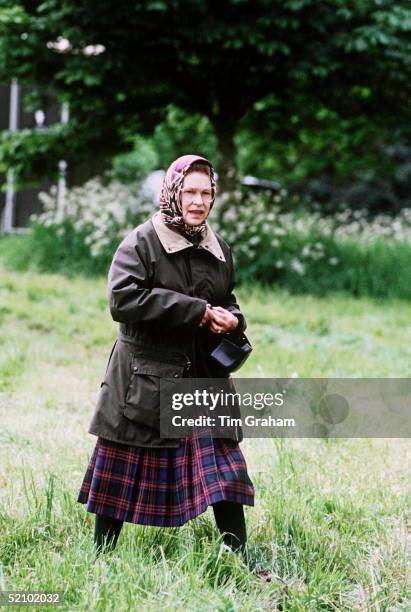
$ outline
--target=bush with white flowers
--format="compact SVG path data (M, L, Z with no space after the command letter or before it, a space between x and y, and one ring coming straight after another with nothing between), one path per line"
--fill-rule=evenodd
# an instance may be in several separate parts
M411 297L411 247L411 209L405 209L395 218L381 214L370 218L366 211L347 209L330 216L308 211L283 189L278 194L256 193L243 190L218 196L210 217L210 224L230 243L236 263L236 277L239 282L278 283L293 291L307 291L321 294L329 290L343 290L355 295L369 294L373 295ZM145 221L158 206L151 192L143 188L141 184L125 185L114 180L104 182L103 178L94 178L82 186L67 190L63 209L59 209L56 189L39 195L45 210L39 215L33 216L31 237L33 258L42 269L76 271L91 273L106 272L116 248L125 235L137 225Z
M398 267L403 262L409 262L406 267L411 279L411 209L404 209L395 217L380 214L373 217L366 211L346 209L331 216L324 216L317 212L307 211L283 189L274 198L271 194L238 192L223 194L216 203L215 226L232 246L237 265L237 277L239 281L278 282L293 290L312 291L320 293L328 288L343 289L355 294L402 295L411 296L411 286L406 281L406 270L403 270L402 281L398 281ZM401 289L393 287L397 281L401 284Z
M70 268L70 262L80 270L97 272L105 270L111 259L115 249L127 233L140 223L146 220L154 208L153 195L139 183L125 185L117 181L104 182L102 178L96 177L79 186L66 190L63 207L59 206L57 189L53 186L48 193L43 192L38 195L43 205L43 213L31 216L32 239L37 245L38 260L43 268L55 268L56 259L67 263Z

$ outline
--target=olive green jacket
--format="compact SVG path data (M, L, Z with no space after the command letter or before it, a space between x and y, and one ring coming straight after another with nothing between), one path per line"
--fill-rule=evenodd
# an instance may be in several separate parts
M176 377L208 377L212 375L207 364L207 356L222 338L209 330L208 326L199 327L207 304L223 306L239 318L239 325L231 335L245 331L246 323L233 294L235 282L233 261L230 249L224 240L206 223L206 234L197 246L164 224L158 211L149 219L134 229L122 242L114 255L108 277L108 299L112 318L119 323L119 333L111 352L94 413L88 431L92 434L121 443L142 447L180 447L180 440L161 438L159 428L160 402L160 379ZM242 439L241 430L231 442L236 443Z

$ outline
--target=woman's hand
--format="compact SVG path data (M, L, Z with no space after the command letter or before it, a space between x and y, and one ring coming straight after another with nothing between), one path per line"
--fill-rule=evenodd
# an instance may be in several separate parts
M238 318L229 311L224 308L219 306L212 307L211 313L210 330L215 333L224 333L233 331L237 327L239 323Z
M201 327L207 323L207 322L212 321L212 309L210 305L208 303L205 312L201 321L199 324L199 327Z

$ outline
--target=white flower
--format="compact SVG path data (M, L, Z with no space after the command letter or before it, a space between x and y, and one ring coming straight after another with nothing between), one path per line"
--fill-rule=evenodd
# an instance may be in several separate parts
M98 44L96 45L87 45L83 50L83 54L88 55L98 55L104 52L106 50L105 49L104 45Z
M236 209L232 208L228 210L227 210L225 214L225 220L230 221L235 221L237 217Z
M297 220L295 224L295 229L299 232L304 232L304 231L306 228L306 224L304 219L297 219Z
M305 269L303 263L298 260L294 258L293 258L290 263L291 268L296 272L299 274L303 274Z
M60 36L59 36L55 42L50 41L46 43L47 48L52 49L58 52L62 53L72 48L69 40Z
M406 243L411 241L411 208L403 209L395 218L381 213L368 223L364 213L347 208L331 217L321 217L320 212L281 212L279 205L271 205L268 212L265 197L255 192L248 197L247 206L233 206L228 209L223 219L212 218L212 227L223 234L244 257L254 260L259 256L257 245L267 242L273 249L282 248L283 236L293 236L296 231L305 238L300 254L289 261L290 269L303 275L305 258L316 261L326 257L329 265L334 266L339 262L338 257L328 257L323 242L329 236L336 242L354 239L364 244L381 239ZM30 217L31 222L56 229L57 237L64 234L63 222L84 235L84 242L94 257L102 255L109 244L120 241L137 225L147 219L157 206L137 183L133 185L124 185L115 180L106 184L98 176L86 182L83 186L67 189L63 210L58 209L57 190L54 184L49 192L41 192L38 197L43 207L42 213ZM235 204L240 203L240 193L219 195L216 211L221 202L232 200ZM289 263L273 258L273 265L279 270ZM281 193L277 195L277 201L285 194ZM316 241L312 242L312 236L317 236Z

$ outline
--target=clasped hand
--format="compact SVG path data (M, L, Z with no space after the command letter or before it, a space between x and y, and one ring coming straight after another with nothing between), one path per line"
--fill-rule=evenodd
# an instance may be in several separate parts
M199 325L201 327L206 324L208 324L211 331L215 333L224 333L229 332L235 329L239 322L238 318L225 308L218 306L210 307L208 304L205 313Z

